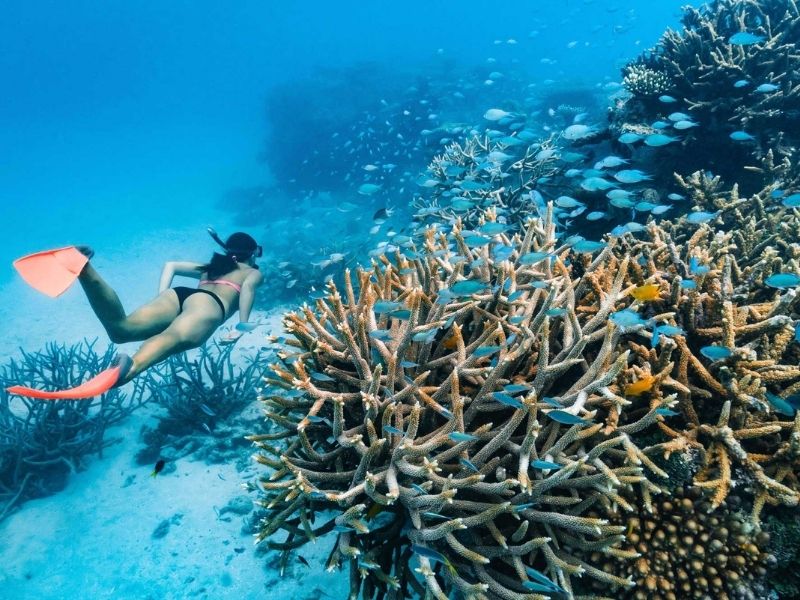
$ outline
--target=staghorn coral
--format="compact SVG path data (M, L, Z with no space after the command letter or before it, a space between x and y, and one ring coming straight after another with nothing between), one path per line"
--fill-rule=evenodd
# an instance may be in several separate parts
M13 359L4 365L0 374L0 493L0 521L24 500L47 495L64 487L68 473L74 473L85 466L88 455L95 453L102 456L102 450L113 442L105 437L107 429L121 422L133 411L142 405L146 399L144 381L136 380L129 394L113 389L90 401L42 401L8 394L6 387L23 382L37 387L61 389L73 387L90 376L110 366L115 354L113 346L100 353L94 350L95 341L68 346L51 343L42 351L34 353L23 352L20 360Z
M651 95L635 93L627 101L619 103L611 113L612 129L619 132L622 123L651 123L675 110L685 111L699 124L696 128L680 131L682 142L660 150L661 171L685 173L710 168L726 176L741 176L743 171L772 152L778 161L793 155L798 143L797 130L792 124L800 114L800 82L796 77L800 64L797 41L800 37L800 10L795 0L716 0L697 8L685 7L681 31L668 30L655 47L623 69L627 88L634 91L628 82L631 73L652 69L673 84L668 91L679 103L665 106ZM744 31L761 39L757 43L742 45L731 43L731 36ZM748 193L764 184L763 180L753 173L750 178L741 181ZM729 136L733 131L744 131L754 137L745 143L732 142Z
M284 540L268 539L269 546L288 551L335 529L339 539L328 566L349 559L353 597L403 597L424 587L435 597L455 588L468 597L525 598L529 568L538 569L578 598L574 577L584 573L608 586L634 586L628 571L602 572L591 557L595 552L630 560L636 556L622 547L622 528L611 525L617 506L630 513L634 508L625 496L641 498L640 510L654 511L654 494L669 493L660 461L678 452L697 465L695 482L717 511L740 481L756 528L763 505L798 504L798 421L782 417L764 400L767 387L784 394L800 376L784 334L794 308L784 297L754 304L734 303L731 291L737 281L728 239L704 227L679 244L665 231L651 225L644 240L625 236L593 258L556 242L551 212L518 235L499 234L476 246L458 221L450 234L428 229L423 252L383 259L354 280L347 274L343 291L331 285L327 298L286 318L294 337L267 379L271 385L264 397L268 418L283 431L251 437L263 450L256 458L274 471L263 483L268 511L259 540L285 530ZM413 544L440 551L444 567L419 556L421 580L406 568ZM699 355L698 348L716 341L734 349L731 360L712 362ZM629 291L646 282L660 286L659 299L648 303L633 302ZM608 318L628 306L648 319L634 326L614 326ZM686 335L664 336L653 345L653 324L681 325ZM314 516L326 509L338 509L338 515L317 526ZM709 268L700 276L690 271L695 260ZM694 278L695 288L683 289L683 278ZM674 404L681 419L667 422Z
M430 192L415 201L416 212L414 218L419 228L429 224L438 225L460 219L466 228L477 226L485 210L490 207L505 222L516 227L522 226L528 218L539 215L544 203L533 200L542 183L557 174L558 149L552 137L526 146L523 154L516 158L506 154L510 147L507 138L494 141L485 136L473 135L462 142L453 142L446 147L443 153L434 157L427 170L431 178L424 182Z
M231 442L226 439L231 433L227 428L231 423L255 397L259 382L257 372L261 361L265 359L265 353L260 351L244 358L245 365L241 367L235 364L232 356L234 345L223 345L216 342L201 347L192 360L187 354L176 355L144 374L143 381L152 399L166 409L166 414L160 418L155 428L143 427L140 435L147 446L136 455L141 464L153 463L169 445L172 455L182 455L195 450L201 443L198 438L223 438L221 442Z

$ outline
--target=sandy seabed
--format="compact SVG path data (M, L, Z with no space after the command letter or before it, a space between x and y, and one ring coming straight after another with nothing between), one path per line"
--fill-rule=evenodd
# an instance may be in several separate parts
M277 552L257 552L252 535L242 531L246 515L220 511L233 500L246 494L241 485L264 471L255 463L239 473L234 464L207 464L187 456L176 461L158 477L150 477L151 468L138 465L134 457L143 445L138 436L142 425L154 425L161 407L147 404L106 435L115 442L99 457L88 457L88 468L71 476L65 489L49 497L29 501L0 524L0 596L3 600L98 599L254 599L258 598L295 599L347 598L347 574L325 572L324 564L334 539L322 539L299 550L311 567L306 567L293 557L282 577L277 573ZM0 346L3 363L22 349L36 351L52 340L72 344L84 338L98 338L98 350L104 348L108 340L77 285L55 301L39 295L15 278L0 288L0 317L6 325ZM179 252L193 232L161 232L156 239L143 239L140 247L110 248L96 247L95 267L115 287L128 311L155 296L164 260L204 260L205 256L182 256ZM264 320L265 326L242 337L236 346L239 357L262 344L265 335L279 332L283 307L266 312L255 311L251 320ZM256 401L246 411L258 412ZM136 344L121 347L131 353Z

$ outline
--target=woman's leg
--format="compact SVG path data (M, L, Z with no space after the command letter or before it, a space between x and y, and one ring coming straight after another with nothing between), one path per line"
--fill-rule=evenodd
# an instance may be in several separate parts
M178 314L179 310L177 296L173 290L165 290L157 298L133 312L130 316L126 316L124 309L116 293L101 277L89 262L81 272L78 278L95 313L108 334L112 342L119 343L144 340L165 330Z
M222 319L220 308L213 299L204 294L194 294L184 301L184 310L164 331L146 340L132 358L133 363L125 378L123 383L131 380L137 375L151 366L173 355L202 345L214 332L221 323Z

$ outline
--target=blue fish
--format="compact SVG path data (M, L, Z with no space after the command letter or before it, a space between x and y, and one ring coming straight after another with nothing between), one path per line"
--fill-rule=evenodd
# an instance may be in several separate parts
M403 368L410 368L419 367L418 363L411 361L401 361L400 366Z
M369 337L381 341L390 341L393 339L390 331L386 330L377 329L369 333Z
M674 128L677 130L685 130L690 128L697 127L699 124L696 122L688 120L683 120L675 123Z
M663 407L655 410L655 413L664 416L677 416L681 413L679 413L668 408Z
M607 247L607 243L587 240L582 240L575 244L573 247L574 250L580 253L593 253L599 250L603 249Z
M643 326L647 324L647 321L643 319L639 314L632 310L628 309L624 309L613 313L610 316L611 321L621 327L628 327Z
M490 356L498 352L502 349L500 346L482 346L474 349L473 355L477 357L485 357Z
M667 205L656 205L650 212L654 215L659 215L663 214L672 208L671 204Z
M452 440L458 442L464 442L477 440L480 439L476 436L471 434L460 432L452 432L447 436Z
M625 198L612 198L609 202L611 205L620 208L631 208L635 205L633 201Z
M522 384L510 384L503 387L504 391L509 394L513 394L525 392L530 390L530 386Z
M637 142L643 139L643 136L639 134L631 132L627 132L619 136L618 141L625 144L632 144Z
M771 93L776 91L780 88L777 85L769 83L764 83L755 88L755 91L759 93Z
M670 325L660 325L655 328L662 334L669 336L685 336L686 334L685 330L681 327Z
M800 193L796 193L790 195L783 198L782 203L785 207L790 208L800 208Z
M579 424L584 425L588 425L590 422L577 416L563 410L551 410L546 413L548 417L559 423L570 425L574 425Z
M719 215L721 211L712 212L700 211L689 213L686 218L689 223L696 224L700 224L708 222L714 219Z
M373 307L373 311L377 314L382 314L389 313L398 309L403 305L399 302L387 301L377 301Z
M732 140L737 141L750 141L756 139L752 135L744 131L739 130L731 133L729 136Z
M606 190L614 186L614 184L605 179L601 177L590 177L583 180L580 185L583 190L589 191L593 191Z
M707 358L713 361L722 360L728 358L733 355L733 351L729 348L722 346L710 345L712 346L706 346L700 349L700 353Z
M651 147L661 147L680 140L681 139L675 136L670 136L663 134L651 134L645 138L645 144Z
M516 409L521 409L525 407L522 402L514 398L506 393L500 392L495 392L491 395L494 399L502 404L509 406Z
M686 120L691 120L691 116L681 112L674 112L668 116L668 119L673 122L676 122Z
M469 460L465 458L460 458L459 461L461 464L470 470L476 473L480 472L477 466Z
M793 273L778 273L770 276L764 281L767 286L779 289L783 289L800 286L800 276Z
M622 183L631 184L651 179L649 175L637 169L632 169L628 170L622 170L617 172L614 176L616 180Z
M478 247L489 244L492 239L484 236L476 235L470 235L463 238L467 246L472 247Z
M495 222L488 222L478 228L478 231L484 234L489 235L496 235L504 232L508 230L508 226L504 224Z
M662 95L658 98L660 102L665 103L674 103L678 101L673 97L669 95Z
M552 462L541 460L534 460L531 464L532 467L538 469L546 469L553 470L562 468L562 465Z
M743 79L739 80L738 80L733 84L734 88L741 88L746 87L750 85L750 81Z
M396 435L405 436L405 432L393 426L389 425L383 425L383 430L388 433Z
M555 398L551 397L542 397L541 400L543 403L547 404L556 408L561 408L562 404Z
M432 330L415 333L412 337L412 341L419 342L425 344L433 342L437 333L437 329L432 329Z
M331 382L336 380L326 374L319 372L312 371L310 374L311 379L322 382Z
M449 290L453 295L460 296L469 296L487 288L487 284L477 280L463 280L452 285Z
M412 483L411 485L412 489L413 489L422 495L427 495L428 493L425 489L418 485L419 484Z
M556 308L552 308L545 311L545 314L549 317L558 317L562 316L566 313L566 309L558 307Z
M452 518L441 514L428 511L426 511L421 514L427 518L434 519L449 520Z
M800 396L796 395L792 396L788 399L784 399L772 393L766 392L766 396L771 405L780 413L786 416L793 417L800 406Z
M546 252L533 252L522 255L519 259L519 263L523 265L529 265L534 264L543 260L553 255Z
M747 32L739 32L729 37L728 42L729 44L743 46L759 43L764 41L766 37Z
M533 579L536 583L528 582L523 582L522 586L533 591L546 592L544 593L567 595L567 593L564 589L540 572L530 567L525 567L527 575ZM536 589L530 586L537 585L546 589Z
M800 322L799 322L795 325L794 334L794 341L800 343Z
M419 545L415 544L411 546L411 551L430 560L441 563L446 565L450 564L448 559L438 551Z
M572 197L562 195L558 197L555 201L555 205L561 208L573 208L585 205Z
M701 265L698 258L694 256L690 258L690 266L689 264L690 273L694 275L705 275L710 271L710 267L705 265Z
M597 211L593 211L589 213L585 217L587 221L596 221L601 219L605 217L606 213L605 212Z
M512 246L500 245L496 245L492 252L492 256L496 262L501 262L506 260L510 257L514 250Z

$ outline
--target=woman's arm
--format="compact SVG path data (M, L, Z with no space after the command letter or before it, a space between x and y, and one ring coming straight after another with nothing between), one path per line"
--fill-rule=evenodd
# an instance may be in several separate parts
M159 294L171 286L173 278L177 275L200 279L202 273L200 269L203 265L200 263L176 261L169 261L165 263L161 276L159 286Z
M254 269L246 278L242 285L239 300L239 315L240 323L244 323L248 322L254 301L256 288L263 282L263 277L260 271Z

